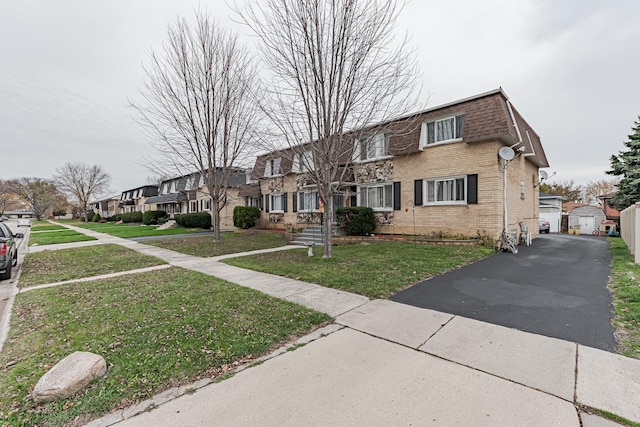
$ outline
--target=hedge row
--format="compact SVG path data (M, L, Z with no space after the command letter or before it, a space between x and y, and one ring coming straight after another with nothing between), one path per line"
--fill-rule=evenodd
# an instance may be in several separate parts
M175 220L178 224L187 228L196 228L211 229L211 215L207 212L198 212L196 213L192 213L179 215L175 215Z
M166 212L162 210L150 210L152 211L147 211L143 214L142 221L145 225L156 225L161 224L163 219L167 216Z

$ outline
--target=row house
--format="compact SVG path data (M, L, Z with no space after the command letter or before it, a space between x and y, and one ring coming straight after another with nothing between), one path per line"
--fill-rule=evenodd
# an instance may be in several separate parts
M139 211L144 213L147 209L146 201L148 198L156 196L158 193L158 189L156 185L147 185L128 190L122 192L119 203L120 213L126 213Z
M167 212L172 219L176 214L182 214L200 212L210 212L212 207L212 201L201 174L197 172L165 180L160 183L157 195L149 198L145 201L148 210L161 210ZM242 168L234 168L229 178L229 186L225 205L220 212L221 227L233 228L233 208L245 205L245 199L238 195L240 187L246 184L249 171Z
M117 214L121 213L120 205L121 199L121 195L120 197L116 195L92 202L88 205L91 212L99 214L102 218L106 218L111 217Z
M512 232L526 226L535 238L538 232L538 199L539 169L549 167L539 136L516 109L501 88L492 91L415 113L387 122L378 124L352 137L347 134L345 140L354 155L340 162L345 169L340 182L341 189L334 197L333 206L364 206L373 208L377 219L377 233L404 234L442 234L472 236L482 232L498 239L504 227L504 213L508 211L506 220L508 231ZM294 224L298 227L321 222L326 218L335 221L334 212L324 212L321 200L303 165L310 165L300 159L300 148L275 151L257 157L251 178L258 183L247 185L241 193L246 204L260 206L262 224L269 228L284 228L286 224ZM516 156L507 163L497 153L503 146L512 148Z

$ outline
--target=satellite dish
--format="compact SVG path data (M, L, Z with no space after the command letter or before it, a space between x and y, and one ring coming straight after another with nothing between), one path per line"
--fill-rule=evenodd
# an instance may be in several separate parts
M548 175L546 171L542 170L540 170L539 173L541 180L546 180L548 177Z
M512 160L515 156L515 152L512 148L505 146L501 148L500 148L498 152L499 157L506 161L508 161Z

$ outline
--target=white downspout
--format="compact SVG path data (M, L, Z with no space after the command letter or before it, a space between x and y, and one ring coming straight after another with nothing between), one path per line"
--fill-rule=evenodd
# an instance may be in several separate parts
M506 102L509 112L511 118L514 124L514 125L518 139L518 143L515 144L510 147L512 148L520 144L522 144L522 137L516 120L510 102L507 98Z

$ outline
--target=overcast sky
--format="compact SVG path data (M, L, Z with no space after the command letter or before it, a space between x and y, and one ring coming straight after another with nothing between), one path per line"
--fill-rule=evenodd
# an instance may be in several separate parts
M502 87L520 113L541 137L554 181L574 181L578 184L605 178L610 156L621 150L640 111L640 1L544 0L415 0L404 9L397 29L399 39L408 31L421 69L422 98L432 107ZM150 49L158 50L166 37L168 25L179 16L191 19L200 3L221 23L247 35L248 30L231 22L232 13L223 1L151 0L113 0L106 2L79 0L2 0L0 14L0 179L30 176L49 178L69 160L101 165L111 176L113 194L145 184L150 173L142 164L150 148L127 102L136 98L143 81L142 66ZM256 40L246 36L250 44Z

